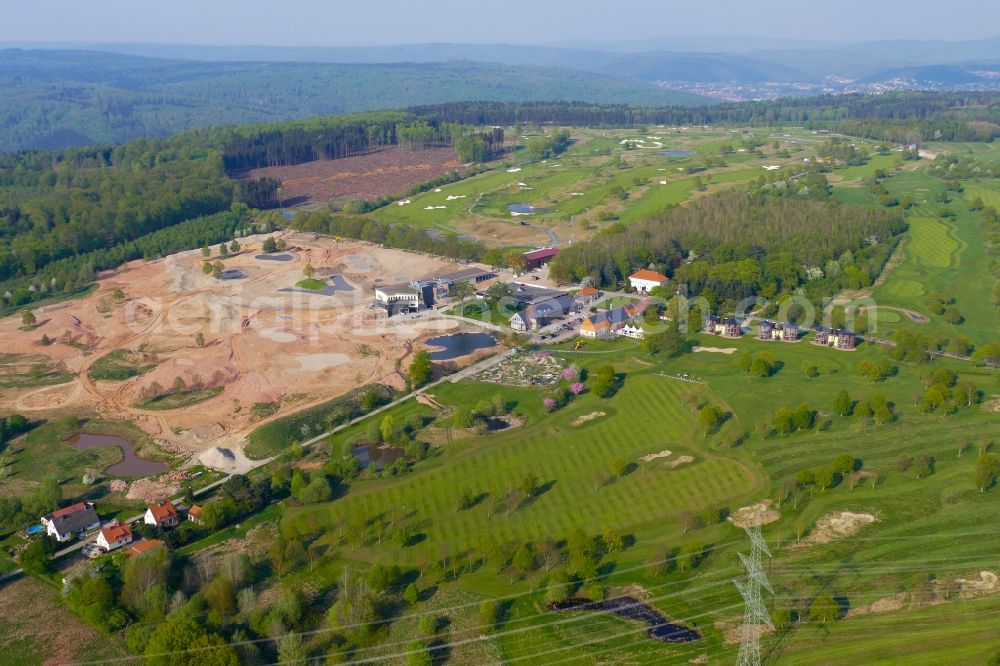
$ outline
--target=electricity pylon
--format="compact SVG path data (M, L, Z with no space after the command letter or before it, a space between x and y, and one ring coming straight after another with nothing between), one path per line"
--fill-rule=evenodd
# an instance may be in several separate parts
M761 625L768 627L773 631L774 627L763 601L761 592L762 588L773 595L773 591L764 572L762 564L763 556L772 557L762 537L760 525L744 528L751 541L751 549L749 557L739 552L739 558L746 571L747 583L734 580L736 586L744 600L745 606L737 666L760 666L760 643Z

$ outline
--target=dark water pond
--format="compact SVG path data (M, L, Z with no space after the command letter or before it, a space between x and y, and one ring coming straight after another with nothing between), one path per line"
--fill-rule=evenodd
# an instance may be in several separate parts
M485 333L458 333L445 336L438 336L427 340L426 345L435 349L429 353L430 359L436 361L453 359L468 355L478 350L492 347L496 345L495 337Z
M667 151L663 151L659 154L666 156L675 157L684 157L694 155L696 151L686 150L669 150Z
M292 261L294 257L289 254L283 253L281 254L264 254L256 255L255 259L259 260L268 261L276 261L285 262Z
M700 634L695 630L685 626L669 622L661 613L643 602L631 597L625 596L599 601L593 601L582 598L572 598L548 606L550 610L561 612L574 611L590 611L609 612L624 619L643 621L648 625L647 637L661 642L680 643L692 642L701 639Z
M76 448L82 450L105 446L117 446L123 453L122 461L103 470L108 474L113 476L144 477L166 471L170 468L166 463L142 459L135 455L133 444L129 441L117 436L86 433L78 433L66 441Z
M390 465L403 456L404 452L403 448L393 447L383 447L374 444L355 447L352 451L352 455L361 462L362 467L367 468L372 465L379 470Z
M514 203L507 206L508 210L513 213L524 214L539 214L551 212L549 208L536 207L523 203Z

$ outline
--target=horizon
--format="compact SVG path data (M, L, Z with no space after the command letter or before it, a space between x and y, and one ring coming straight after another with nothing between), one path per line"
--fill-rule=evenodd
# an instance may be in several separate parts
M834 6L804 8L788 0L765 0L752 6L723 7L721 2L694 7L670 7L651 0L638 0L623 18L620 8L611 5L591 7L583 14L565 0L553 0L543 6L523 0L511 0L500 14L484 4L442 0L434 10L414 17L394 0L373 0L362 7L334 7L312 0L289 0L280 7L251 6L231 0L220 0L210 5L181 0L168 6L136 6L123 0L106 0L98 8L57 0L49 5L21 5L8 8L7 19L0 28L0 42L281 47L317 48L452 44L556 45L578 43L607 44L676 39L681 40L740 38L762 41L835 42L842 44L889 41L974 41L996 37L995 25L1000 19L1000 7L960 0L953 4L947 16L926 21L936 5L895 1L873 5L852 0ZM507 20L505 32L496 28L498 16ZM350 36L339 35L344 24L350 25Z

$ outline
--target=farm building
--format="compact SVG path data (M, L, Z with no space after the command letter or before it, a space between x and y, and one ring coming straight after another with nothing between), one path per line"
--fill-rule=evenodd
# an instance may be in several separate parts
M525 263L525 270L534 270L548 263L555 256L559 253L559 248L542 248L523 253L522 257Z
M64 542L87 531L100 526L100 520L95 510L93 502L80 502L55 511L42 517L41 522L45 526L47 535L51 536L59 542Z
M655 288L665 286L668 281L668 277L653 270L643 269L629 276L630 286L640 293L647 293Z
M557 290L540 287L515 281L507 284L511 289L512 297L522 304L527 305L538 303L565 295L565 292Z
M106 526L101 529L96 541L97 545L106 552L128 545L132 542L132 533L128 525L124 524L115 523Z
M458 282L468 282L474 285L479 283L496 277L496 272L491 269L474 266L470 266L460 270L440 275L435 276L429 280L444 286L449 287Z
M148 507L144 517L144 523L162 528L169 527L175 527L178 523L178 514L172 502L167 501L162 503L151 505Z

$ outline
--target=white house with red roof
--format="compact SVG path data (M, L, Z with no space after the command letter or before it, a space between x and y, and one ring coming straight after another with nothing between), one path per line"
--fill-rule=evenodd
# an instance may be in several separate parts
M96 540L97 545L106 552L108 552L127 545L132 542L132 534L130 528L125 524L113 523L102 528Z
M178 516L175 506L169 501L148 506L144 519L145 524L163 528L176 526L178 523Z
M655 288L665 286L669 280L667 276L655 271L646 269L642 269L629 276L630 286L640 293L648 293Z

